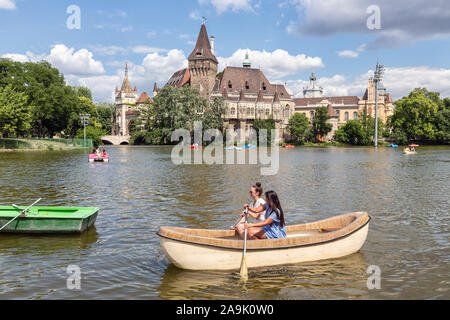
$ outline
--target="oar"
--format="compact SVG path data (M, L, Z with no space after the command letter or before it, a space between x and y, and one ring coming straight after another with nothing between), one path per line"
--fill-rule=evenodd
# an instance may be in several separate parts
M4 229L15 220L24 213L28 211L31 207L38 203L41 199L40 197L39 199L35 201L35 202L19 213L19 214L6 224L1 227L0 230L1 232Z
M242 219L242 215L240 215L238 219L238 221L237 219L234 225L233 224L233 229L235 229L238 224L239 224Z
M248 273L246 259L246 251L247 239L247 235L248 231L246 226L245 230L244 243L244 249L241 264L240 274L241 278L243 281L247 281L248 279ZM245 213L245 223L249 222L248 221L248 208L246 208Z

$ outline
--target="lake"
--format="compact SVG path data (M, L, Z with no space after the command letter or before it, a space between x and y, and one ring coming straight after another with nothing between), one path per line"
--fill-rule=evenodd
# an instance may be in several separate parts
M141 147L123 146L106 148L111 157L111 163L88 163L86 152L40 152L0 153L0 205L28 205L38 198L44 198L39 205L60 206L95 206L101 208L95 228L82 235L0 235L0 299L450 299L449 228L450 216L450 147L420 147L417 155L404 156L401 149L378 148L298 148L291 150L280 150L280 170L275 176L260 176L260 165L174 165L171 160L171 147ZM161 249L156 233L162 225L201 228L228 228L236 219L244 203L249 202L248 191L259 180L265 191L274 190L279 194L288 224L305 223L355 211L368 211L372 218L367 242L360 252L344 258L311 263L249 270L249 281L245 284L240 283L238 272L192 272L178 269L168 261ZM79 266L81 273L81 290L68 290L68 265ZM368 290L368 266L378 266L381 271L381 289Z

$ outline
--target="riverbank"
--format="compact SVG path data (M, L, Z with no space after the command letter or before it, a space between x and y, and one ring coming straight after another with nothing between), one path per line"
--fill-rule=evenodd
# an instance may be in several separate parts
M85 150L93 148L92 140L89 139L85 141L82 139L34 139L18 138L16 139L0 139L0 152L30 152L55 151L78 150Z

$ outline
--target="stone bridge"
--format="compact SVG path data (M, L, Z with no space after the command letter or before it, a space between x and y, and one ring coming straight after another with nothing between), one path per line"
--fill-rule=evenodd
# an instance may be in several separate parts
M102 136L101 139L104 144L109 145L129 145L130 141L130 136L115 136L109 135L111 136Z

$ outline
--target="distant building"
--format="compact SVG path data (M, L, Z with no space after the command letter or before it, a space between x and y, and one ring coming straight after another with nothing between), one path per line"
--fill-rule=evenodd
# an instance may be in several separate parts
M369 115L375 118L375 90L373 78L369 79L367 88L362 98L355 96L331 96L329 97L323 96L323 89L316 84L316 78L313 73L310 78L310 85L304 91L305 98L294 98L295 109L295 113L304 113L311 122L315 114L315 110L320 107L327 107L329 115L333 118L333 131L327 137L327 141L333 138L335 131L349 120L358 119L359 113L366 110ZM383 94L379 93L378 102L379 119L385 123L390 115L393 115L394 107L392 98L389 93ZM334 119L336 119L336 126L334 123Z
M145 104L152 102L147 92L143 92L138 98L138 92L136 86L132 89L128 76L128 67L126 63L125 68L125 73L123 82L120 90L116 86L115 95L115 120L112 131L112 135L122 136L126 136L130 135L130 128L132 124L137 118L137 111Z

